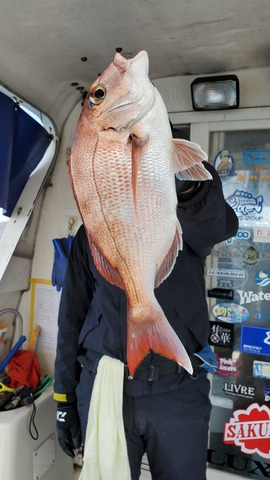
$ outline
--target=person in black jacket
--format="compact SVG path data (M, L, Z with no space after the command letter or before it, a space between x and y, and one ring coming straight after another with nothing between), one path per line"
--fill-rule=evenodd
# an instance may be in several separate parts
M123 395L123 418L132 480L139 480L142 456L146 451L153 480L205 480L209 417L211 409L209 397L209 382L205 368L212 360L200 362L196 354L206 351L209 332L209 321L205 290L204 272L205 260L214 245L236 235L239 222L234 212L224 199L220 178L214 168L208 162L203 163L214 179L203 182L176 181L178 204L177 214L183 230L183 249L179 252L176 263L169 277L155 290L155 294L168 320L186 349L194 366L194 374L190 375L175 363L151 351L136 370L134 379L129 379L126 366ZM59 326L55 374L54 398L58 401L58 417L57 424L59 441L64 451L71 456L85 439L89 405L99 359L104 355L118 359L126 365L126 297L124 291L106 281L97 271L89 248L85 229L81 225L73 242L62 292L58 322Z

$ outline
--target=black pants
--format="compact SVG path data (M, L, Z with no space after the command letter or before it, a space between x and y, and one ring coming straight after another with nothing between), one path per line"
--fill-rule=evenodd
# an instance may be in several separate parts
M140 471L142 456L146 451L153 480L206 480L206 465L209 419L211 407L209 399L209 382L204 372L200 372L197 378L193 379L187 374L182 375L182 380L179 387L166 392L150 395L135 397L124 395L123 402L123 415L132 480L138 480L140 476ZM95 375L86 368L83 368L81 380L77 390L78 404L82 427L82 435L85 436L90 398Z

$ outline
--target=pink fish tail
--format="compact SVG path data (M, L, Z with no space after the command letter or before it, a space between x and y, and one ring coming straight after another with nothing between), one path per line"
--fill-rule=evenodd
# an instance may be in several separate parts
M182 366L192 375L193 369L189 357L182 343L169 323L161 309L152 310L151 315L143 314L140 318L136 318L132 309L128 308L127 317L127 356L128 368L131 376L134 376L136 369L146 355L149 353L150 349L159 354L174 361Z

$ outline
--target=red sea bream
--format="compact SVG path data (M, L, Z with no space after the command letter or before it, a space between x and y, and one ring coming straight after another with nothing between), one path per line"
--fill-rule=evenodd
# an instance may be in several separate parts
M192 374L191 362L184 347L167 320L154 294L154 290L172 271L182 243L182 232L176 213L177 201L175 185L175 172L183 179L206 180L212 178L201 162L208 158L197 144L182 139L173 139L166 109L160 94L148 78L148 54L142 51L132 59L126 59L117 53L109 66L90 87L78 123L71 152L70 171L73 192L88 236L90 248L97 268L104 278L125 291L127 299L127 360L131 377L150 349L177 362Z

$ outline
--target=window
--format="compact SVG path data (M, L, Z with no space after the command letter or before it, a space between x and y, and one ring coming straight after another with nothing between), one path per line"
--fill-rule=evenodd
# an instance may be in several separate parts
M0 250L1 254L0 271L0 281L31 213L41 188L53 162L57 149L58 142L56 128L53 122L49 117L5 87L0 85L0 213L0 220L6 217L8 221L0 221Z

